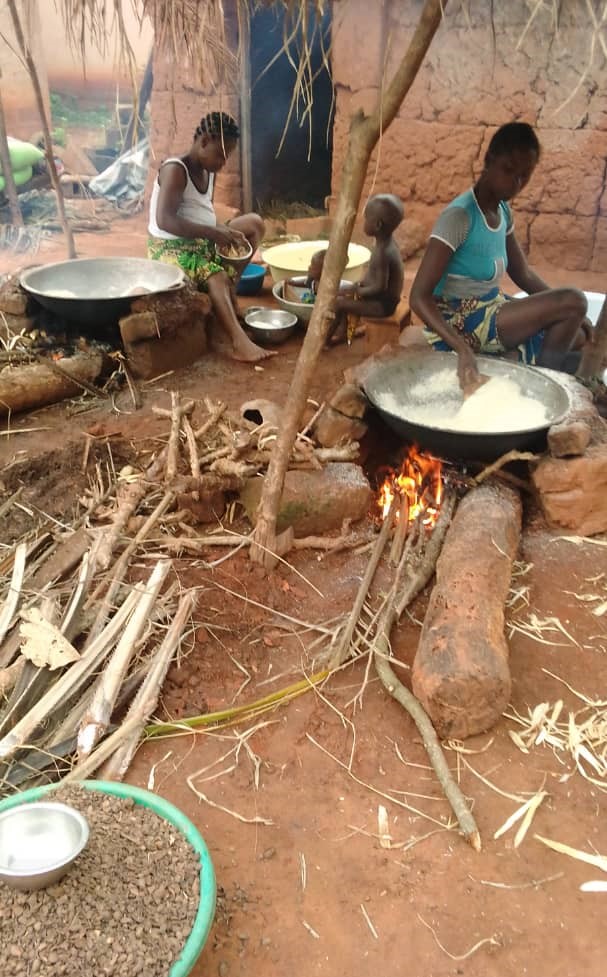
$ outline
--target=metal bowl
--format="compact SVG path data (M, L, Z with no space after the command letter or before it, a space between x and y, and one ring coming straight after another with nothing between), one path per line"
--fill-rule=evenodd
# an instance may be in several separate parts
M254 341L263 344L273 345L283 342L293 334L297 326L298 320L296 315L286 311L267 308L258 308L245 314L245 323L252 333Z
M89 837L89 828L86 819L76 810L65 804L53 802L42 802L22 805L0 813L0 879L12 887L23 890L33 890L45 888L58 882L85 848Z
M37 302L60 318L79 325L85 325L89 332L95 327L117 322L120 317L128 314L132 303L138 295L169 291L183 286L185 275L181 268L157 261L134 257L74 259L29 269L20 276L20 284Z
M498 357L478 356L476 360L480 372L491 377L507 376L516 382L523 394L539 401L545 406L547 416L544 424L513 431L471 432L435 427L411 420L412 408L419 406L420 401L413 398L410 392L426 383L430 385L435 374L447 370L456 375L457 360L453 353L410 349L399 353L392 358L377 362L364 380L365 393L390 427L407 442L414 443L442 457L491 461L512 450L541 451L545 449L548 428L562 419L571 406L567 389L551 376L536 368L524 366ZM398 401L392 409L386 409L386 394L393 394Z
M285 281L279 281L273 286L272 291L273 296L278 304L281 308L296 315L302 324L307 325L310 320L314 306L314 302L296 301L284 298L283 293ZM293 283L295 290L303 295L306 291L305 284L307 276L294 276ZM340 288L344 288L348 286L352 287L352 283L343 278L340 283Z

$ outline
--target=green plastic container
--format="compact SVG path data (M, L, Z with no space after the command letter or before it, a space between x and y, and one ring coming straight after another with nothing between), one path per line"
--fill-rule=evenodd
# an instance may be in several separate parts
M8 136L8 145L11 168L14 173L34 165L44 157L44 152L31 143L25 142Z
M21 186L28 182L32 178L33 172L32 166L29 166L13 172L13 178L16 186ZM0 174L0 190L4 190L5 186L5 178Z
M216 885L214 870L208 850L202 837L194 825L178 808L152 792L123 783L89 780L79 784L87 789L132 800L136 803L153 811L180 831L200 857L200 901L192 930L178 959L171 969L168 977L188 977L202 951L208 937L215 913ZM49 785L28 790L0 801L0 812L4 811L22 804L39 800L62 785Z

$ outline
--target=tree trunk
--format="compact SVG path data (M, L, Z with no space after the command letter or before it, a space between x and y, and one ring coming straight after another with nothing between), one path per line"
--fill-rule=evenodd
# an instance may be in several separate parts
M366 118L361 110L353 117L337 206L321 280L310 322L293 375L293 380L277 441L272 455L260 502L253 544L250 549L251 559L268 567L272 565L272 552L276 536L276 521L291 449L295 439L319 356L323 346L343 270L347 260L347 251L363 188L370 156L380 136L392 122L415 78L434 35L440 24L448 0L425 0L417 26L406 53L373 113Z
M607 298L603 304L595 329L594 343L584 347L577 375L580 379L589 380L595 378L601 378L604 371L604 364L607 357Z
M123 150L129 150L140 139L143 128L143 117L152 91L153 83L153 48L150 52L137 98L136 102L133 109L133 113L129 122L123 146Z
M79 380L86 384L92 384L100 376L103 365L103 355L98 352L80 352L63 359L57 364L63 373L53 369L53 365L40 362L21 366L5 367L0 374L0 418L24 411L40 407L82 394L83 390Z
M47 118L39 76L36 67L29 45L27 41L16 5L16 0L7 0L9 10L18 45L27 68L33 86L44 137L47 163L51 180L56 196L59 219L66 238L69 258L76 258L76 252L73 234L66 215L63 195L54 159L53 149L49 123Z
M20 209L17 192L10 161L10 157L7 136L3 103L1 94L2 78L2 72L0 68L0 161L2 173L5 183L4 191L8 200L11 217L11 221L14 226L23 226L24 222Z

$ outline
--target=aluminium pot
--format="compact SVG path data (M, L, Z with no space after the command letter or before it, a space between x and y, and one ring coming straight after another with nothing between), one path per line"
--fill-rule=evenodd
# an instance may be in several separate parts
M454 460L494 461L510 450L527 451L545 451L549 428L563 419L571 405L567 389L539 368L523 366L498 357L477 356L479 372L492 377L506 377L515 380L525 395L540 401L546 409L546 420L544 424L514 431L476 432L464 432L422 424L409 418L411 409L422 403L411 396L411 391L423 385L425 380L429 385L436 374L446 369L456 371L456 358L454 353L411 349L374 364L362 384L367 397L388 425L407 443L413 443L435 455ZM381 403L386 391L396 397L396 405L387 410Z

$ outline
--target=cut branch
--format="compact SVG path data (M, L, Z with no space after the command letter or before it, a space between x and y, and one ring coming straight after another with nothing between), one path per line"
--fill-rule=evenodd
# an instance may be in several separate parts
M7 0L8 8L10 13L17 42L27 68L34 91L43 133L46 153L46 158L52 185L56 195L59 220L66 237L69 258L76 258L76 252L73 234L66 215L63 193L55 163L51 134L38 72L30 47L25 35L15 0Z
M269 562L268 553L274 550L277 517L288 463L314 375L317 361L323 346L343 270L347 261L347 252L362 193L369 159L381 133L385 132L395 117L404 98L413 83L430 44L442 20L447 0L425 0L418 23L408 48L389 85L381 92L376 110L366 118L361 110L352 120L337 209L318 293L289 391L289 397L261 496L258 519L251 554L252 559L265 565Z

